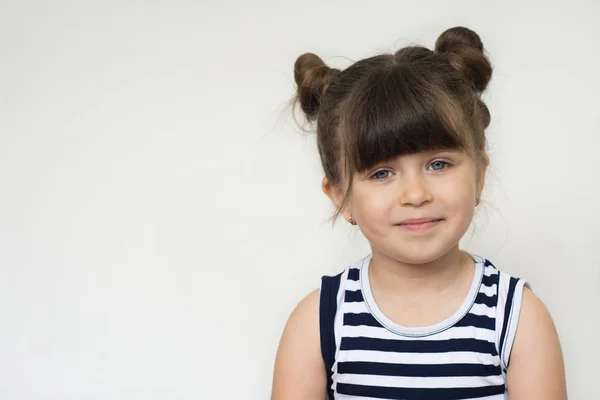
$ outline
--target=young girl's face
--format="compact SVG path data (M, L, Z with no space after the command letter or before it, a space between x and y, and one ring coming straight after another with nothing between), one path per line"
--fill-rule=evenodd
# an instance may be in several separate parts
M381 163L363 173L355 173L349 210L364 234L376 251L402 262L413 264L418 264L434 261L456 247L472 221L476 202L483 188L485 168L478 172L477 163L462 150L443 150L404 155L398 157L388 162Z

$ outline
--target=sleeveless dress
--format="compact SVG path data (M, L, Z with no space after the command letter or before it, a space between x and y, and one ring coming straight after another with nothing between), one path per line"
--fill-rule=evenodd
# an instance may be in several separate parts
M324 276L321 282L320 305L320 331L321 349L327 372L328 399L417 399L440 400L471 399L499 400L508 398L506 387L506 375L517 326L525 282L500 271L490 261L471 253L475 263L475 273L468 295L460 308L454 315L435 325L424 327L403 327L388 319L377 306L370 287L368 270L372 255L359 260L336 276Z

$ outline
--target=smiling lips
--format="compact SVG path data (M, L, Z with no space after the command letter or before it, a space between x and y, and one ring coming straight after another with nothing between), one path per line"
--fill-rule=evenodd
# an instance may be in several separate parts
M436 226L444 220L440 218L419 218L417 219L411 219L405 220L397 224L397 226L410 231L423 231L428 230Z

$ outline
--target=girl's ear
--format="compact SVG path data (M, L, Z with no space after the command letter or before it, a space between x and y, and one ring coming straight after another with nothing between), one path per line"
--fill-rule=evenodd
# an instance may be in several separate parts
M476 196L480 199L484 188L486 172L489 165L489 158L486 154L482 158L481 165L479 169L478 179L477 186L477 191Z
M342 202L344 193L343 192L343 188L339 185L332 185L327 178L328 177L323 177L322 182L322 190L328 197L336 209L338 210ZM341 210L342 214L348 210Z

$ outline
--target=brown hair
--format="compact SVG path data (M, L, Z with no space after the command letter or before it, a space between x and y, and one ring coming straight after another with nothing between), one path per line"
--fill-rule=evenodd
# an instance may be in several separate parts
M297 89L293 104L299 104L309 123L316 122L317 144L325 175L333 186L346 183L343 201L332 217L334 221L347 203L352 189L352 178L355 172L361 173L379 163L401 155L446 148L465 150L480 166L484 160L486 143L484 129L490 124L489 110L480 98L491 78L492 67L486 55L480 37L473 31L464 27L454 27L443 32L436 41L434 51L420 46L407 46L391 54L381 54L360 60L343 70L328 67L319 56L311 53L302 54L295 62L294 73Z

